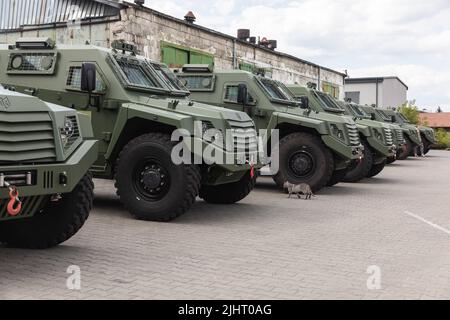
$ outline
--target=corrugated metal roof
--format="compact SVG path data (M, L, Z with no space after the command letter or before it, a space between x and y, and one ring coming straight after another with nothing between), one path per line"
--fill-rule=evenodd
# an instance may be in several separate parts
M29 27L53 24L63 23L74 20L78 20L95 19L105 17L117 16L119 13L119 6L117 1L103 1L81 0L0 0L0 31L14 30Z

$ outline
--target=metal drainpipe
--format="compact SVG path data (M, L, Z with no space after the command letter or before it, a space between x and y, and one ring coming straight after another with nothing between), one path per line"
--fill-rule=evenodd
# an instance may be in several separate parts
M233 58L232 56L233 62L232 61L233 66L233 69L237 69L237 54L236 50L237 52L236 43L236 39L233 39L233 50L232 48L233 54L232 52Z
M376 106L378 109L379 105L379 78L376 78Z
M321 69L319 65L318 70L318 91L322 91L321 86Z

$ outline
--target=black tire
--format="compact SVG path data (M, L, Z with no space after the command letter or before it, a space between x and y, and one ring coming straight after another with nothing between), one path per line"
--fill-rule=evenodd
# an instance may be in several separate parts
M406 144L405 147L404 152L400 154L399 160L405 160L409 157L414 155L414 148L415 146L409 137L405 137Z
M407 141L405 137L406 144L401 147L401 148L397 150L397 160L405 160L409 157L409 153L408 149L412 148L411 147L410 145L408 148L408 140L411 145L411 141L408 139Z
M312 134L299 132L291 134L281 139L280 144L273 152L279 152L280 165L279 172L273 178L276 184L281 188L286 181L296 184L307 183L315 193L323 188L330 180L334 171L334 161L332 153L325 145L320 138Z
M198 166L189 164L175 165L171 158L171 152L176 143L171 141L170 136L162 133L150 133L138 137L129 142L121 152L116 163L115 174L115 187L122 203L129 212L138 219L142 220L166 222L175 219L189 210L195 202L200 190L201 180L201 174Z
M349 171L349 170L347 167L346 169L334 171L332 176L330 180L327 184L326 186L329 187L335 186L337 184L343 181L344 178Z
M431 145L433 145L424 137L426 136L422 136L423 145L424 145L423 149L424 151L424 155L428 154L431 149Z
M393 163L397 161L397 160L396 156L393 156L386 159L386 164L388 165Z
M8 221L0 224L1 241L11 247L27 249L47 249L58 245L66 241L76 234L81 229L88 217L93 203L93 194L94 186L91 174L86 174L71 193L63 194L61 200L54 203L49 200L46 207L31 218L27 219Z
M372 150L368 143L364 140L361 140L361 142L364 147L364 158L358 163L354 169L350 170L344 178L342 182L356 183L367 177L373 165L373 155Z
M223 185L213 186L202 186L200 193L200 198L209 203L216 204L233 204L238 202L242 200L248 196L254 188L256 183L256 176L252 178L250 177L250 173L246 173L244 177L239 181Z
M369 173L367 176L367 178L371 178L376 176L382 172L385 167L387 163L387 160L385 160L381 163L377 164L373 164L372 168L371 168Z

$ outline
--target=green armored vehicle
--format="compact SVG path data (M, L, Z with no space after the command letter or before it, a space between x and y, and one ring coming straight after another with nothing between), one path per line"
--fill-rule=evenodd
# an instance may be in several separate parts
M396 154L396 146L394 143L392 130L387 123L376 121L368 114L364 111L362 107L356 104L334 100L330 96L331 101L336 103L344 109L346 115L353 117L358 127L362 143L364 147L364 157L355 168L348 172L344 180L348 182L357 182L364 178L369 178L378 175L385 167L388 158L393 158Z
M392 117L392 121L396 120L395 121L403 130L406 142L406 147L405 156L413 156L416 154L420 153L421 148L423 148L423 144L419 128L411 123L404 115L394 110L390 109L383 109L380 111L384 113L388 116ZM402 156L398 159L402 160Z
M36 96L46 101L56 103L89 113L94 127L94 135L99 141L99 153L92 170L95 178L115 179L117 191L124 206L136 217L143 220L168 221L186 212L194 203L198 195L207 202L227 204L238 202L247 196L253 188L255 183L253 153L249 151L258 145L254 122L245 113L223 109L191 101L188 92L166 66L138 55L135 46L121 42L114 42L110 50L89 45L69 46L56 46L51 40L39 39L19 39L14 46L0 46L0 83L21 92ZM217 161L217 154L222 155L223 161ZM212 130L218 134L209 135ZM238 158L236 150L240 150Z
M432 146L437 144L438 143L435 132L432 128L424 126L419 126L421 137L423 144L423 154L428 154Z
M355 123L350 119L345 119L336 115L312 111L310 105L316 103L315 98L306 97L299 103L282 83L240 70L211 70L207 65L186 65L178 76L190 91L193 99L199 101L239 111L245 111L251 116L259 130L268 130L260 134L264 141L271 141L273 134L273 130L278 130L280 142L274 144L275 150L267 150L269 154L273 151L279 153L279 167L273 178L277 185L281 187L287 181L294 183L307 183L316 191L327 185L332 185L338 182L342 176L341 172L347 168L353 160L361 158L361 147Z
M42 249L55 246L69 239L81 228L88 217L92 205L93 195L93 185L91 175L87 172L97 156L96 140L86 140L92 138L92 128L89 118L70 109L43 102L36 98L5 90L0 86L0 242L14 247Z
M385 114L380 109L365 105L360 107L365 113L369 115L373 121L381 122L387 124L391 130L394 143L396 147L396 154L392 156L387 158L386 164L390 164L394 162L399 158L401 158L406 150L406 141L404 137L403 130L400 126L392 121L393 119Z

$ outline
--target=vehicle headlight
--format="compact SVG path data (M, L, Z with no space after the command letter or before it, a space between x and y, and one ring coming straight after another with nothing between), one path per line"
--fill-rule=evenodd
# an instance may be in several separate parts
M383 134L377 129L373 129L373 133L376 139L381 140L379 141L383 141Z
M338 125L334 124L330 124L330 128L332 135L333 135L339 139L343 141L345 141L345 137L344 130L338 127Z
M224 140L223 133L220 129L215 128L213 124L211 122L207 121L202 121L202 133L203 139L209 143L214 143L218 145L222 145Z
M78 131L77 126L77 121L75 116L69 116L71 117L66 117L64 121L64 126L60 128L60 136L63 146L64 147L68 147L71 142L73 142L73 138L77 136Z

